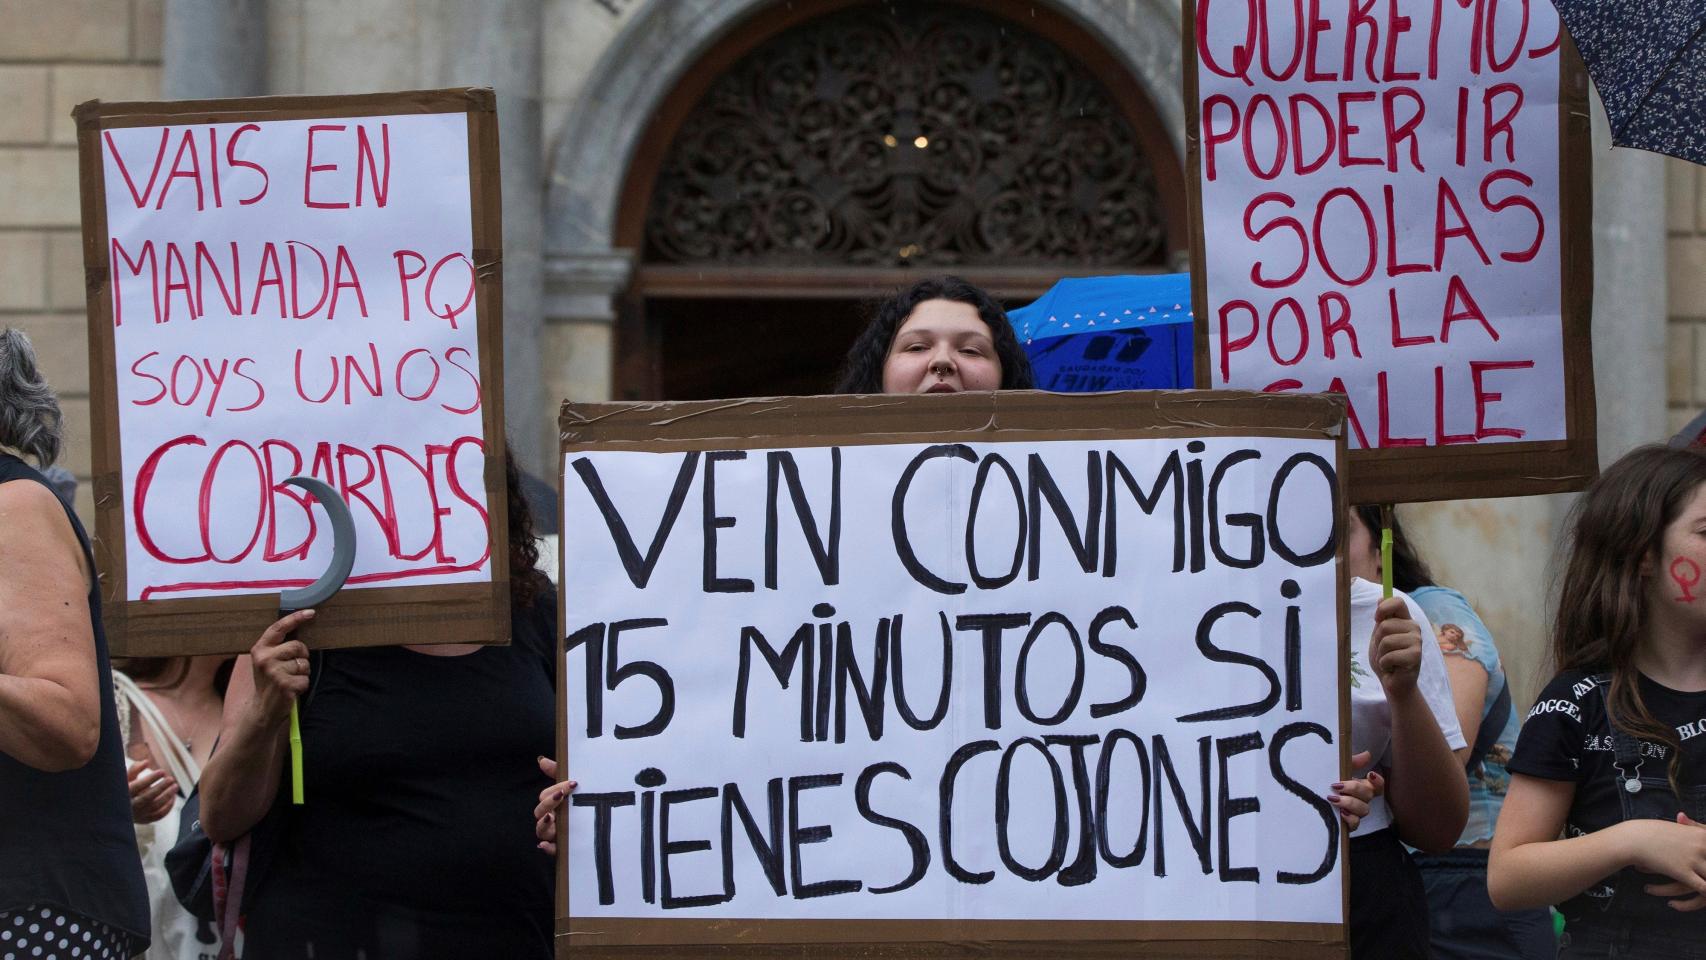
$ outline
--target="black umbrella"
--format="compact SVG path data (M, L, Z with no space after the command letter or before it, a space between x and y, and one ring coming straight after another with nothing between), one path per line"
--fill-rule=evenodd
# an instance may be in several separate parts
M1706 165L1706 26L1706 0L1556 0L1559 15L1582 56L1607 111L1614 144L1658 152Z

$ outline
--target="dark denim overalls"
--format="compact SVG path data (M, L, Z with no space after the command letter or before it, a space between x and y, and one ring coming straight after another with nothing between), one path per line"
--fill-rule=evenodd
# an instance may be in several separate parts
M1667 898L1655 896L1642 889L1648 884L1672 882L1666 877L1644 874L1631 868L1619 871L1611 880L1613 893L1599 913L1586 915L1570 922L1561 941L1560 960L1630 960L1634 958L1663 958L1667 960L1706 960L1706 912L1681 913L1668 906ZM1706 785L1683 786L1680 800L1668 781L1666 760L1642 756L1639 740L1611 724L1608 702L1607 717L1615 753L1615 766L1622 820L1653 819L1675 822L1678 811L1686 811L1690 818L1706 824ZM1609 675L1594 677L1602 697L1610 685Z

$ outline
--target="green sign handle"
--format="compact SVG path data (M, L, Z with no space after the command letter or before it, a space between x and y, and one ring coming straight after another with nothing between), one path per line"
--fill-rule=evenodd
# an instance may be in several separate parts
M1382 523L1380 547L1381 561L1382 595L1383 599L1393 597L1393 572L1392 553L1393 549L1392 522L1392 505L1382 505L1381 510Z
M304 802L303 767L303 753L298 704L293 703L291 708L289 741L290 741L292 784L292 803L301 806Z

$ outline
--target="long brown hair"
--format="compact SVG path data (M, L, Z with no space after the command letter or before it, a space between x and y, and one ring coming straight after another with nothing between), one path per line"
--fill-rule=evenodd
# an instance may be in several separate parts
M170 656L166 657L144 657L114 658L112 662L113 667L123 672L140 686L149 689L170 689L184 682L188 677L192 658L188 656ZM236 656L231 656L222 663L213 678L215 691L223 698L225 694Z
M1663 574L1654 568L1662 554L1664 532L1697 488L1706 481L1706 452L1653 445L1635 449L1607 469L1586 491L1572 510L1567 560L1557 585L1557 605L1552 627L1551 657L1557 669L1611 674L1606 696L1613 724L1632 735L1668 745L1669 774L1674 786L1679 770L1681 746L1674 731L1651 715L1640 693L1636 659L1648 627L1644 576Z
M1401 511L1394 509L1391 516L1391 529L1393 537L1392 564L1392 580L1395 588L1406 593L1435 584L1429 567L1406 533L1402 522ZM1374 548L1378 551L1383 512L1379 505L1361 505L1353 508L1362 524L1370 533Z

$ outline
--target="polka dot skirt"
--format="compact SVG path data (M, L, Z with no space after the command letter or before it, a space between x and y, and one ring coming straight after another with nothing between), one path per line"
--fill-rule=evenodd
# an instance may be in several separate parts
M33 905L0 914L0 960L127 960L131 955L132 937L124 932L57 907Z

